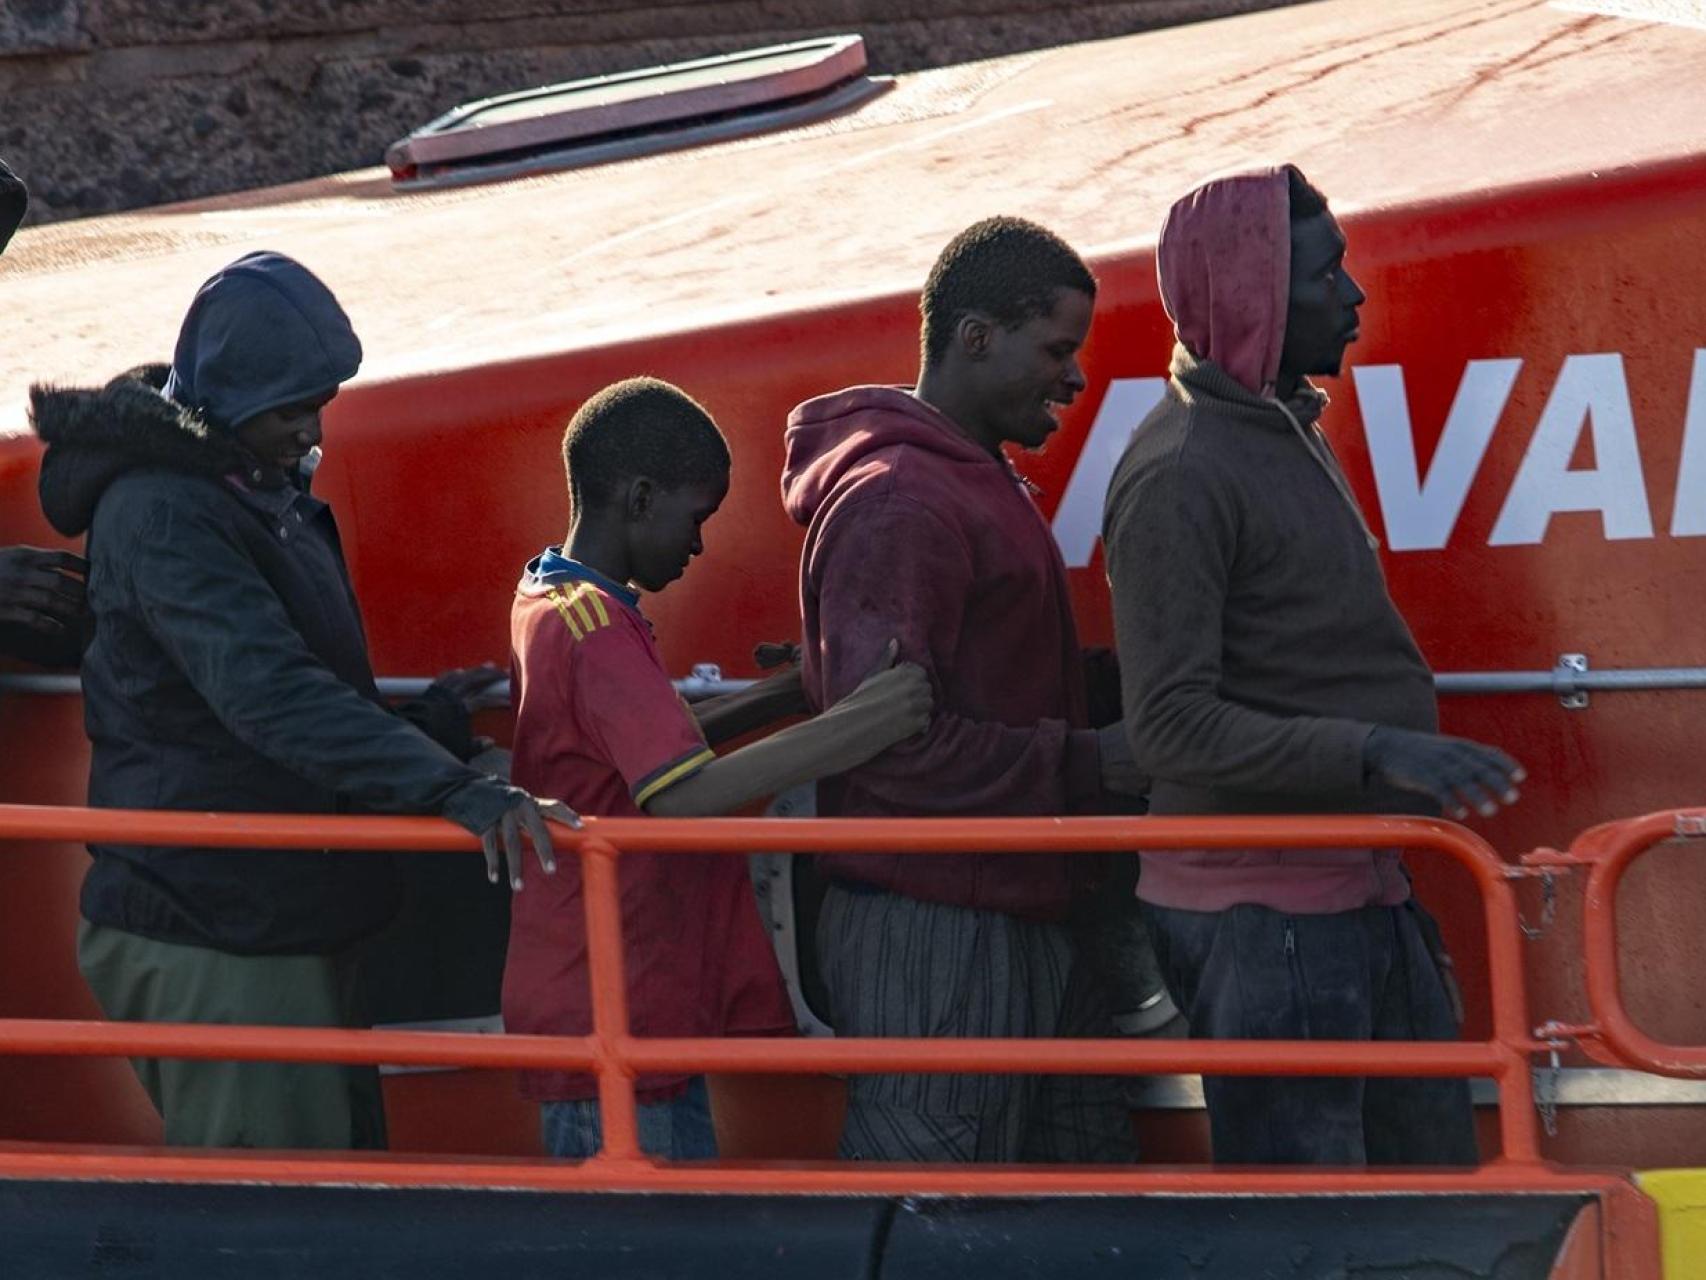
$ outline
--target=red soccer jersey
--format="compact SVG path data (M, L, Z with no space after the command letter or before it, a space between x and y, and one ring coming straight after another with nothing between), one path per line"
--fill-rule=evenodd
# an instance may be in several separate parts
M512 781L536 795L562 800L584 815L639 816L648 798L714 759L695 721L674 689L633 593L551 549L527 568L512 606L512 690L516 712ZM726 855L624 855L619 863L630 1024L635 1035L688 1036L783 1034L793 1030L793 1017L771 946L758 915L744 860ZM514 899L502 997L505 1028L516 1033L582 1035L591 1031L584 904L578 862L564 856L554 877L531 868ZM593 1077L565 1072L523 1071L522 1092L541 1101L595 1097ZM689 1073L643 1074L638 1080L641 1101L658 1101L679 1092Z

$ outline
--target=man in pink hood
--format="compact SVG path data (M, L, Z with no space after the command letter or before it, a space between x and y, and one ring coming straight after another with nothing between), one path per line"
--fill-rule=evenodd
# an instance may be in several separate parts
M1061 558L1047 525L1002 447L1039 448L1056 428L1058 411L1086 385L1076 357L1090 326L1096 282L1075 252L1041 226L997 217L963 231L940 255L922 296L923 368L916 388L861 386L801 404L790 417L782 488L787 511L808 530L802 559L803 675L809 701L829 707L857 682L866 651L898 636L901 657L930 673L937 705L929 729L852 772L819 784L820 813L896 816L1065 814L1095 806L1107 785L1141 792L1118 724L1101 734L1089 727L1084 672ZM1064 920L1075 889L1072 859L1042 855L901 857L876 853L819 860L829 882L818 924L818 953L836 1028L860 1036L1036 1036L1112 1034L1105 995L1076 954ZM1001 1076L854 1076L842 1154L862 1159L934 1161L1129 1160L1130 1118L1112 1081Z
M1365 296L1344 266L1345 237L1320 194L1287 165L1208 182L1173 204L1156 251L1163 300L1178 332L1167 395L1136 432L1112 479L1103 523L1129 734L1137 765L1152 776L1151 811L1160 814L1327 812L1489 813L1514 800L1521 770L1498 750L1439 735L1432 675L1386 589L1374 538L1317 421L1328 400L1306 378L1337 375ZM1138 892L1168 987L1196 1036L1222 1038L1454 1039L1455 997L1435 928L1415 901L1398 851L1254 849L1143 857ZM1216 1160L1228 1163L1473 1163L1477 1154L1464 1080L1221 1078L1205 1081Z

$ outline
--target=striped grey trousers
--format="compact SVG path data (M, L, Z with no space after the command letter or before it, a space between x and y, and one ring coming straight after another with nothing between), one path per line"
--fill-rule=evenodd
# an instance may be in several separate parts
M830 883L817 927L818 954L837 1034L852 1036L1101 1038L1115 1035L1102 983L1088 964L1078 963L1068 927ZM1137 1158L1130 1114L1119 1079L1097 1076L943 1075L856 1075L849 1078L847 1116L840 1147L843 1158L883 1161L964 1162L1124 1163Z

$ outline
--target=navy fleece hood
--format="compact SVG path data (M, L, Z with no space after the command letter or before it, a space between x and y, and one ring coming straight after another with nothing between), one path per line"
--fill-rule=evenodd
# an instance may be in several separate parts
M274 252L255 252L232 262L201 286L183 322L164 394L177 404L198 412L211 426L228 431L272 408L321 397L355 375L363 352L347 317L330 290L310 271L289 257Z

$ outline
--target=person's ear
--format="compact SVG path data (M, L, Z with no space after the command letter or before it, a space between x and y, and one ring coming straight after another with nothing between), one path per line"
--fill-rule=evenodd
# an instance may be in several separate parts
M631 521L645 521L649 519L655 504L656 492L652 481L645 477L636 477L630 482L626 497L626 516Z
M979 361L988 356L994 333L995 324L988 316L977 312L968 312L960 318L955 329L955 337L965 355L972 360Z

